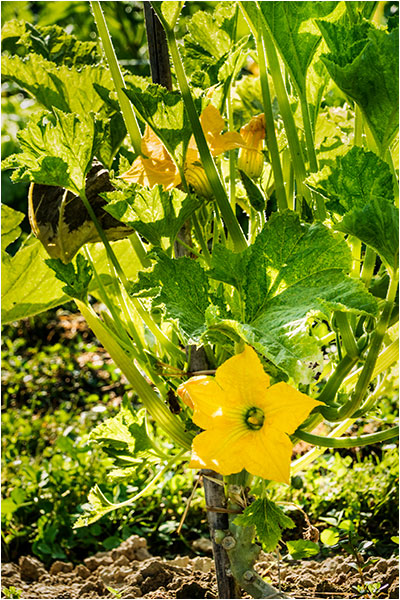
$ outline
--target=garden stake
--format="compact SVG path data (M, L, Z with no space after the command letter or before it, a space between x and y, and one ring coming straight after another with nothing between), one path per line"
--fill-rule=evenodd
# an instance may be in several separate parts
M144 6L152 81L170 89L172 86L168 47L164 30L158 18L149 2L144 2ZM229 572L230 565L228 556L225 548L216 542L215 535L216 531L228 529L228 517L226 513L207 510L207 514L213 551L219 597L229 599L239 597L239 590L235 580ZM226 509L226 498L223 486L203 476L202 477L207 507ZM189 371L206 371L209 366L203 346L197 349L193 346L186 348L189 359ZM186 242L190 243L190 229L185 225L178 234ZM175 242L175 256L188 256L188 250ZM206 470L199 472L203 475L207 475L222 481L222 477L215 472Z

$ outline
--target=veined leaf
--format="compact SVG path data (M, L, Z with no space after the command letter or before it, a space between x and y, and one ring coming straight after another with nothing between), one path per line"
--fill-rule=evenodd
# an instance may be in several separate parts
M275 503L266 498L262 498L256 500L247 507L245 509L243 513L236 517L234 521L235 525L247 527L255 527L258 538L265 552L271 552L274 550L281 539L283 530L295 528L295 524L292 519L285 514Z
M265 22L273 37L283 59L300 94L304 96L306 88L305 84L307 71L316 50L321 40L318 30L311 19L324 17L331 13L338 3L329 1L317 1L313 2L301 1L270 1L268 2L257 2Z
M335 24L326 25L320 22L319 26L330 49L331 53L321 57L331 77L341 90L359 105L380 149L385 150L391 142L398 131L399 123L399 92L398 88L399 52L398 42L399 35L398 28L388 33L382 30L368 28L368 35L364 37L366 27L363 23L345 27ZM352 36L353 44L348 44L349 36Z
M82 254L78 254L76 261L76 270L72 263L65 264L59 259L47 259L46 263L56 274L57 279L67 284L62 289L67 295L85 302L87 299L89 285L93 275L93 271L89 263Z
M142 235L151 244L165 248L172 245L179 231L184 223L199 206L200 202L196 196L187 194L177 189L165 192L160 185L154 186L151 190L138 185L134 185L125 190L114 191L103 195L109 203L105 208L114 218L132 227Z
M41 184L59 186L78 194L85 188L85 178L91 166L97 141L94 119L90 114L85 119L72 114L66 114L55 108L53 113L42 113L38 119L29 123L27 127L18 133L18 137L22 151L7 158L3 162L3 168L16 168L12 176L12 181L29 181Z
M301 224L296 213L289 212L273 215L252 246L241 253L234 255L227 249L220 249L213 254L212 268L208 276L235 286L241 296L243 308L243 318L236 321L215 318L208 321L208 332L218 331L234 338L239 337L255 347L258 351L298 381L308 381L313 374L308 367L308 362L320 362L321 355L314 341L308 334L307 316L314 312L329 315L331 310L341 310L367 314L376 314L377 306L375 299L368 293L362 283L347 276L351 265L351 254L344 239L320 224L311 225Z
M2 75L4 80L13 81L36 98L41 105L50 111L56 108L65 112L70 112L85 116L91 112L97 113L103 109L104 103L94 87L94 83L112 91L113 85L110 72L105 66L97 65L95 69L90 64L79 69L65 65L59 66L37 54L30 54L24 59L17 56L2 56Z
M205 272L197 261L184 257L177 259L170 259L162 251L156 253L157 263L151 273L140 273L138 282L133 288L133 294L143 294L143 290L148 290L148 294L154 296L153 305L165 304L168 318L177 320L186 344L192 341L198 341L205 328L205 312L209 305L208 294L208 279Z
M377 252L386 266L390 271L398 269L399 263L399 209L392 204L386 201L379 202L377 199L373 199L362 207L356 207L344 216L343 220L336 226L337 230L349 234L358 238Z
M398 254L399 238L398 234L399 218L399 211L394 205L393 177L388 165L372 152L367 152L359 147L354 147L342 157L338 157L333 167L326 167L318 173L308 178L307 185L324 196L328 200L326 204L328 208L344 216L343 220L337 225L335 229L359 238L363 242L372 248L378 253L388 269L396 269L398 265Z
M130 408L129 401L124 400L121 408L117 416L109 419L95 427L90 435L90 439L96 441L102 448L113 460L113 464L115 468L131 467L134 462L137 455L144 452L152 447L152 443L147 434L143 411L135 415Z
M338 156L333 167L326 167L316 174L312 174L306 181L307 185L327 199L326 208L339 214L343 214L355 206L363 206L371 200L394 202L393 179L389 165L372 152L368 152L354 145L344 156Z
M9 21L5 21L2 31L2 50L7 50L13 54L17 53L19 57L35 53L52 62L69 66L90 65L100 62L101 58L97 51L97 43L78 40L75 36L68 34L63 28L56 25L47 26L33 25L27 22L14 19Z

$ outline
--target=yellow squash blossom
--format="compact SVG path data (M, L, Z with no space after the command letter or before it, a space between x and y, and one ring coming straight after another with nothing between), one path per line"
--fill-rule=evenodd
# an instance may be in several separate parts
M174 162L161 141L147 125L141 148L143 156L136 158L130 169L120 176L129 183L138 183L145 186L152 187L157 184L163 185L164 189L170 189L178 186L181 182L180 174ZM217 108L210 104L205 108L200 117L201 125L212 155L216 156L228 150L245 146L244 141L240 134L235 132L220 133L224 128L224 121ZM193 135L189 142L185 162L184 171L187 182L193 186L199 194L209 197L212 193L206 174L201 164L200 157L194 137Z
M244 469L254 475L280 482L289 483L292 445L288 434L292 434L308 415L312 409L322 403L311 398L283 382L270 386L270 378L265 372L256 353L250 346L246 346L243 352L230 358L217 369L215 377L205 376L194 377L179 386L177 392L183 401L193 409L193 421L204 430L193 439L190 468L211 468L223 475L237 473Z
M264 161L264 157L262 152L263 142L265 135L265 117L263 113L249 120L249 123L242 127L240 132L246 146L240 150L238 161L238 169L244 172L249 178L259 178L262 172Z

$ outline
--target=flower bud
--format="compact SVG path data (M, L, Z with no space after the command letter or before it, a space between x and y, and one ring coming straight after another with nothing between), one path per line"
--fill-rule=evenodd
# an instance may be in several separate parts
M238 165L238 169L246 174L249 178L256 178L260 177L263 168L264 158L262 151L263 141L265 137L265 121L264 114L260 114L249 121L249 123L242 127L240 133L245 143L245 147L241 148L239 152Z
M187 165L185 169L185 176L187 183L191 185L194 188L198 195L207 198L211 198L214 194L209 182L208 178L204 169L200 163L196 161Z

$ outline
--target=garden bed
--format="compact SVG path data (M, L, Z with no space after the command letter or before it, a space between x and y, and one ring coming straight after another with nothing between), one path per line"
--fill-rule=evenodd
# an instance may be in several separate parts
M134 535L111 551L97 553L75 566L69 562L55 561L48 570L36 557L21 556L18 563L4 563L2 571L3 597L18 597L8 595L11 586L20 591L22 598L176 598L217 598L217 592L214 566L210 556L198 556L194 558L179 556L168 561L159 556L150 556L145 539ZM399 598L398 560L395 556L388 559L373 557L363 569L363 579L354 567L351 557L337 556L320 561L281 561L281 589L294 598ZM270 580L276 586L280 585L276 555L262 553L256 567L262 576Z

